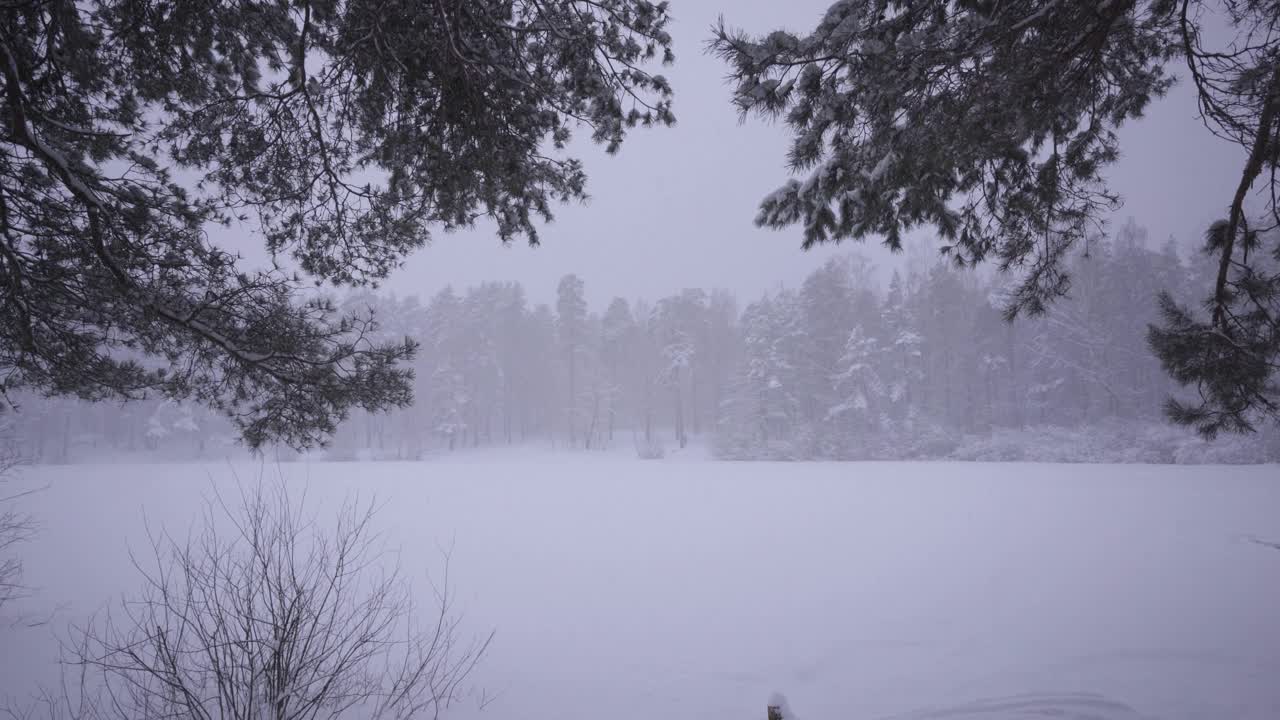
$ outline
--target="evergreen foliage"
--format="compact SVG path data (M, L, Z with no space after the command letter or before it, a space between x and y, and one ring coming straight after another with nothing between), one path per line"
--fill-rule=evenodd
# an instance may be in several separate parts
M632 126L672 123L670 86L647 68L671 60L666 4L646 0L378 2L339 0L149 2L53 0L7 4L0 12L0 77L3 83L0 167L0 393L20 388L90 400L132 400L155 395L203 404L229 417L250 447L277 440L302 448L322 443L351 410L404 407L411 401L413 341L383 333L371 314L349 314L300 294L310 282L352 285L377 282L437 229L450 230L488 218L503 241L524 237L536 244L535 220L550 219L554 203L585 198L584 168L565 152L573 127L584 127L612 153ZM242 271L234 255L208 241L209 226L238 222L261 235L272 254L293 262L302 273Z
M1147 350L1140 329L1160 318L1155 296L1159 287L1178 288L1189 299L1205 286L1170 246L1152 247L1141 228L1130 222L1111 240L1092 239L1089 254L1073 253L1066 268L1077 279L1072 295L1049 306L1043 315L1006 324L999 315L1005 282L943 263L910 263L881 286L863 260L841 256L816 269L799 287L763 295L741 309L727 291L684 290L651 302L613 298L598 311L589 304L582 279L572 275L542 293L557 305L533 304L518 283L486 283L462 290L445 288L427 301L366 292L351 294L339 305L347 311L373 312L384 322L372 342L412 333L426 339L408 369L414 372L415 405L388 413L357 411L339 427L326 457L409 459L467 448L536 443L587 450L636 448L645 457L659 457L691 443L709 444L720 457L738 459L900 459L919 458L1083 460L1178 462L1280 459L1280 434L1200 441L1189 430L1162 426L1162 404L1168 396L1189 398ZM23 454L45 461L67 461L113 451L158 453L171 459L221 453L234 428L198 407L155 399L130 404L83 406L62 400L22 396L25 422L16 429Z
M1081 280L1071 273L1072 251L1097 233L1120 199L1106 186L1104 171L1118 156L1116 129L1139 115L1172 84L1171 66L1180 62L1195 90L1207 129L1239 146L1247 157L1239 182L1222 190L1226 216L1208 229L1205 251L1215 275L1202 312L1164 283L1160 314L1146 333L1168 376L1197 393L1170 397L1168 416L1211 437L1221 431L1251 431L1263 417L1280 421L1280 233L1280 185L1280 4L1266 0L1120 0L1113 2L1042 2L1038 0L838 0L808 34L777 31L755 36L720 24L709 45L730 67L736 105L743 113L783 119L794 135L788 159L794 178L761 201L757 224L778 228L801 226L805 245L877 237L898 250L904 233L919 226L934 227L943 240L942 252L958 265L993 264L1016 279L1000 303L1004 316L1043 315ZM1226 46L1206 46L1204 27L1225 25ZM1262 211L1252 214L1246 201L1254 189Z

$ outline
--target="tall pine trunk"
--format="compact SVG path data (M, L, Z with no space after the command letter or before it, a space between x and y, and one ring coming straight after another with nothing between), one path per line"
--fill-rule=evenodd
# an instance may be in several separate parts
M576 430L576 411L575 354L573 345L571 343L569 351L569 399L568 412L569 442L570 448L576 447L577 443Z

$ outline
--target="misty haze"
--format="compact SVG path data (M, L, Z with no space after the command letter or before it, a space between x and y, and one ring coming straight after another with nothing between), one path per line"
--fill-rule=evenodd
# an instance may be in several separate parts
M0 11L0 714L13 720L482 720L486 718L802 720L1276 720L1280 708L1280 5L1268 0L670 0L10 0Z

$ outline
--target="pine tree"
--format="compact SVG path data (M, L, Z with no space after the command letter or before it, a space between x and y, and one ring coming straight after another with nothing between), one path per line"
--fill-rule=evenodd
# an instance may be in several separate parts
M838 371L831 376L832 389L836 403L827 408L825 422L835 430L834 442L830 442L827 452L835 458L853 457L850 446L861 437L878 435L883 428L883 415L887 393L887 388L880 375L883 351L875 337L868 335L861 326L855 326L850 332L838 364Z
M450 286L433 297L427 308L428 319L427 323L428 335L433 341L432 354L434 364L430 371L430 393L429 400L432 411L432 433L447 442L448 449L453 450L463 441L467 428L466 420L470 401L462 372L465 362L461 340L461 302Z
M775 31L756 36L719 26L711 46L731 66L735 104L742 113L783 119L793 132L788 165L798 175L762 200L756 223L777 228L800 225L805 245L880 237L892 249L901 249L903 233L921 225L937 228L944 255L960 266L991 263L1016 277L1003 302L1005 316L1040 315L1072 289L1071 257L1119 203L1102 173L1120 155L1116 130L1165 93L1174 81L1166 66L1182 61L1209 131L1240 146L1246 159L1238 183L1223 189L1225 217L1208 227L1205 247L1213 277L1203 315L1174 296L1175 286L1159 297L1162 317L1148 332L1149 343L1170 378L1198 392L1198 397L1170 399L1167 415L1210 436L1220 431L1250 431L1261 417L1280 420L1280 231L1280 172L1280 33L1280 4L1266 0L1211 3L1206 0L1108 2L839 0L809 34ZM1251 216L1246 199L1261 179L1262 212ZM1209 36L1229 38L1226 46L1206 45Z
M513 444L521 410L528 402L527 390L522 390L532 381L524 338L525 326L528 322L525 292L520 283L511 283L503 286L499 303L497 325L499 329L497 339L501 382L502 432L504 441L508 444Z
M801 375L805 380L804 387L800 388L802 408L806 422L813 424L826 417L830 408L838 402L833 390L831 378L840 372L840 361L846 349L845 345L855 325L849 258L842 257L830 260L806 278L800 289L799 300L805 332L800 350L803 364Z
M582 344L586 335L586 317L587 311L583 281L575 275L569 274L560 279L557 291L557 333L567 370L568 392L566 409L570 447L577 447L579 418L578 375L581 363Z
M563 416L563 371L557 360L562 356L558 348L556 321L555 315L547 304L538 304L529 315L523 340L528 382L523 386L526 395L525 414L522 419L522 435L536 433L550 436L561 431L560 421Z
M620 412L620 406L623 394L624 378L634 362L630 356L635 330L635 322L628 302L622 298L614 298L610 303L601 321L601 341L600 345L601 363L605 370L609 390L608 395L609 399L607 437L609 441L613 440L615 425Z
M885 324L886 341L884 347L889 366L883 374L887 381L887 399L892 411L893 419L900 422L907 419L921 390L923 375L921 364L923 340L917 330L915 317L911 312L907 301L905 284L899 272L895 271L892 276L882 313Z
M694 340L687 321L688 307L682 296L663 298L655 306L650 319L651 333L659 349L660 361L657 372L656 383L670 393L674 434L677 443L682 449L687 443L683 387L689 378L696 353Z
M805 456L808 450L801 447L802 409L802 365L798 349L804 333L798 297L792 292L784 291L772 298L766 297L745 307L741 321L744 343L742 366L737 384L735 403L738 416L748 429L756 453L762 453L766 457L792 458Z
M251 447L277 439L300 447L321 444L352 410L403 407L410 403L412 340L371 343L377 327L365 316L344 316L328 303L305 299L311 283L357 286L380 281L437 231L492 221L499 239L538 241L536 226L558 203L586 198L586 173L568 150L573 128L589 127L592 139L614 153L631 127L672 124L670 85L652 66L672 61L666 3L646 0L409 2L383 3L337 0L225 3L88 0L10 5L0 11L0 108L6 130L0 141L0 395L22 388L85 400L136 400L150 394L201 402L230 418ZM266 249L300 273L243 268L234 254L209 242L209 227L241 221L265 238Z

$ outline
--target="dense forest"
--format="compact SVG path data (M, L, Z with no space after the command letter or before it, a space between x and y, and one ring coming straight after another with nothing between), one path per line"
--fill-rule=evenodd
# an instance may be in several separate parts
M893 273L885 288L869 262L856 254L832 259L797 287L764 295L745 304L726 291L691 289L653 301L615 298L603 308L588 307L583 279L570 274L559 281L552 304L533 304L517 283L488 283L462 290L447 288L426 299L368 292L349 295L339 303L352 312L371 310L379 326L371 341L415 338L420 344L413 361L415 402L407 409L376 413L357 411L342 424L325 453L330 459L379 458L406 459L467 448L536 442L583 450L630 447L646 458L685 448L694 437L725 459L866 459L919 458L1089 460L1170 462L1266 460L1280 455L1274 432L1204 441L1164 423L1161 406L1179 392L1145 343L1146 327L1157 320L1156 294L1164 288L1191 299L1205 287L1170 242L1156 248L1132 220L1110 240L1096 238L1069 263L1074 291L1042 316L1007 322L1000 313L1005 277L989 277L945 262ZM222 454L237 441L229 423L196 405L157 399L126 404L92 404L27 396L10 422L21 454L36 461L63 462L115 453L150 453L170 459Z

